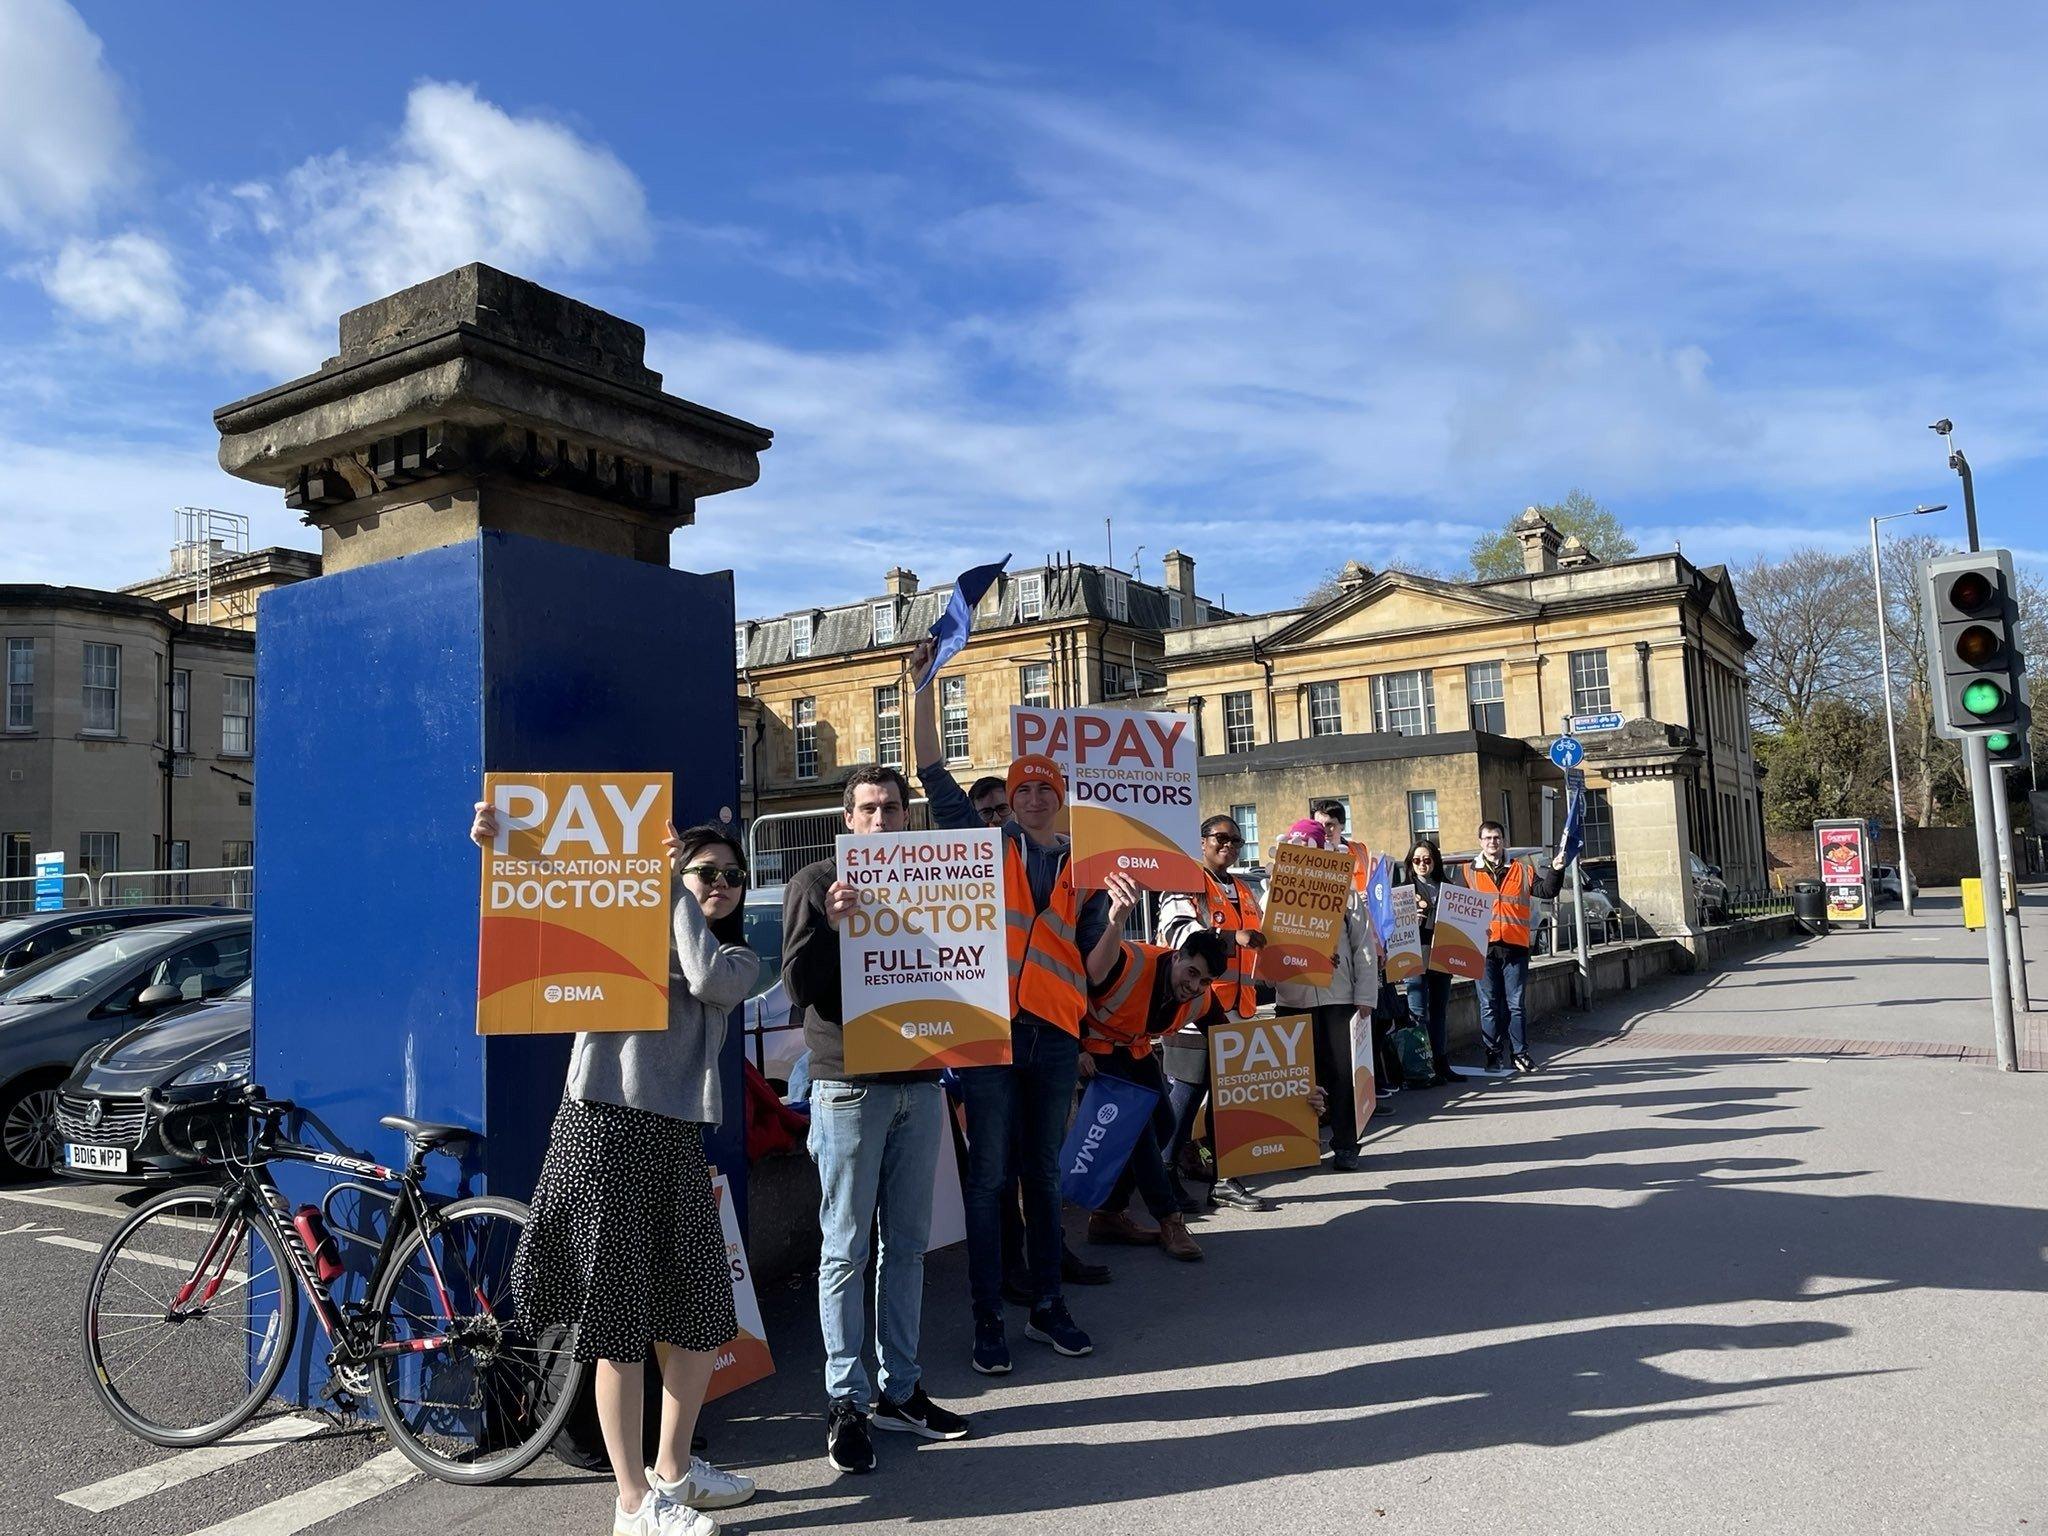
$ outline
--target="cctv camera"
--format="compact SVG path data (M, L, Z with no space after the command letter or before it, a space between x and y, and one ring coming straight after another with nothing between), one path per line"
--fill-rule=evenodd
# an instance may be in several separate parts
M1953 425L1951 420L1944 418L1930 425L1929 429L1941 435L1946 436L1953 433Z

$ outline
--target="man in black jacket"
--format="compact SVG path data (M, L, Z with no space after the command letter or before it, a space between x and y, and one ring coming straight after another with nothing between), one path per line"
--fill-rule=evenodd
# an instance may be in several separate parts
M785 889L783 980L810 1054L812 1126L808 1144L821 1180L819 1303L828 1396L827 1458L840 1472L867 1472L875 1465L869 1425L935 1439L956 1440L968 1434L968 1421L929 1400L918 1361L924 1267L937 1156L950 1151L942 1090L935 1069L854 1076L845 1069L838 925L858 906L858 891L838 881L834 856L803 868ZM894 768L866 765L850 774L843 797L846 827L855 834L903 831L907 823L908 781ZM870 1232L880 1219L875 1308L880 1398L872 1401L864 1357L866 1300L863 1293Z

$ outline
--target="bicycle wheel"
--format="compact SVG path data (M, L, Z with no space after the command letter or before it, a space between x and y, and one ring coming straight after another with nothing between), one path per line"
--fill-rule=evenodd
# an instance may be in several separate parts
M522 1333L512 1312L512 1262L529 1215L523 1203L488 1195L460 1200L439 1208L439 1224L430 1244L417 1229L405 1235L374 1279L368 1311L379 1343L405 1344L406 1352L380 1356L372 1362L372 1392L388 1434L407 1458L429 1474L454 1483L483 1484L506 1477L528 1465L550 1444L569 1412L584 1368L573 1359L574 1330L552 1330L539 1339Z
M108 1241L95 1266L84 1303L84 1344L92 1387L115 1418L137 1435L161 1446L209 1444L244 1424L268 1398L290 1356L299 1304L290 1269L265 1223L240 1189L194 1188L169 1191L139 1208Z

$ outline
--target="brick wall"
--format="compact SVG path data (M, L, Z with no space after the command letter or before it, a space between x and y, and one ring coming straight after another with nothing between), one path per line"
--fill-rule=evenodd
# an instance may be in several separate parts
M1913 878L1917 887L1955 886L1964 877L1974 878L1978 872L1973 828L1967 827L1907 828L1907 854ZM1773 885L1788 885L1796 879L1817 877L1814 835L1809 831L1774 832L1767 837ZM1874 858L1878 864L1896 864L1898 845L1895 832L1887 826L1880 836ZM2022 854L2016 867L2027 868ZM2015 851L2020 852L2020 838L2015 837Z

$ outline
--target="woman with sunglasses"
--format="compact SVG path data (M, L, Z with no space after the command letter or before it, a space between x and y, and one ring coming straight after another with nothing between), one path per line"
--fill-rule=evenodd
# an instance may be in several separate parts
M743 940L744 848L723 828L705 824L678 834L671 822L664 840L675 884L666 1029L581 1034L574 1037L566 1084L513 1268L513 1301L523 1325L532 1329L580 1325L575 1357L595 1363L595 1398L602 1435L617 1483L614 1536L713 1536L718 1523L702 1511L745 1503L755 1493L752 1479L713 1467L690 1453L694 1430L718 1352L738 1334L728 1258L703 1143L703 1128L721 1120L719 1058L730 1010L746 998L761 964ZM651 1344L660 1361L662 1398L659 1450L654 1466L643 1466L643 1365ZM499 813L479 802L470 835L482 848L499 835Z
M1211 983L1211 995L1225 1015L1250 1018L1256 1009L1252 977L1257 951L1265 946L1260 905L1251 888L1232 873L1245 842L1238 824L1228 815L1215 815L1201 823L1198 855L1205 875L1201 892L1163 895L1158 912L1158 944L1177 949L1189 932L1202 928L1218 933L1230 947L1231 965ZM1169 1171L1177 1171L1177 1160L1208 1091L1207 1037L1192 1028L1165 1038L1160 1055L1172 1080L1170 1098L1177 1122L1172 1142L1164 1151ZM1248 1210L1269 1210L1272 1204L1233 1179L1219 1179L1211 1186L1210 1203ZM1201 1208L1195 1201L1184 1201L1190 1215Z
M1433 1085L1442 1085L1463 1079L1465 1075L1451 1068L1448 1055L1447 1018L1451 976L1427 969L1426 963L1433 936L1433 922L1438 890L1444 878L1440 854L1434 843L1420 838L1412 847L1406 861L1404 883L1411 887L1420 920L1420 937L1426 968L1406 981L1406 994L1410 1015L1425 1026L1434 1067Z

